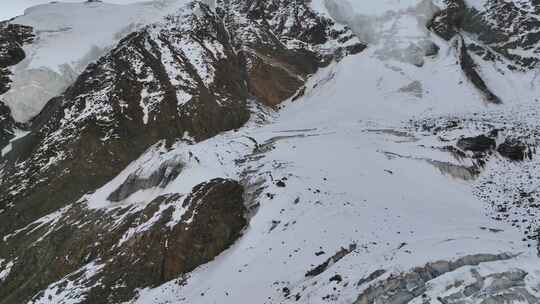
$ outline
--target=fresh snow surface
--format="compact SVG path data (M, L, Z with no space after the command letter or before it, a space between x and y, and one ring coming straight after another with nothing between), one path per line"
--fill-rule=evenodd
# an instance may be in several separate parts
M25 122L39 113L49 99L58 95L73 82L89 63L97 59L117 43L121 38L147 24L157 21L183 4L188 0L163 0L137 3L126 5L112 4L103 2L83 3L73 3L55 2L36 6L26 9L25 13L11 22L31 26L37 36L35 42L24 47L27 58L16 66L12 67L13 77L12 89L1 97L11 109L13 117L18 121Z

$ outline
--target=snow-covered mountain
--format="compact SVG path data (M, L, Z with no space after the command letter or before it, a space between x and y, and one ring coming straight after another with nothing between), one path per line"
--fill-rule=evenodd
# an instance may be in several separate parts
M540 303L540 261L538 257L540 163L536 148L539 142L538 80L540 5L536 0L395 0L369 1L337 0L254 0L170 1L118 6L95 1L75 4L53 3L28 9L25 15L0 24L0 276L0 304L23 303L436 303Z
M178 5L174 2L168 1L145 2L128 5L119 5L104 3L100 1L88 1L84 3L70 3L54 2L33 7L26 10L24 15L15 18L9 22L32 27L36 36L33 43L23 46L27 58L10 69L14 74L11 85L12 89L2 97L5 103L11 108L13 117L19 122L26 122L39 113L48 100L61 94L71 85L88 64L105 54L124 36L147 24L157 21Z

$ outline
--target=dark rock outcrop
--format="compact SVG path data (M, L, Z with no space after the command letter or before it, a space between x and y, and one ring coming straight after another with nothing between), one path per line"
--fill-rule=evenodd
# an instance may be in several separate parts
M469 52L469 47L464 38L464 32L478 34L478 28L473 28L467 25L476 21L475 16L471 9L467 7L463 0L446 0L446 7L434 16L427 26L433 32L442 38L448 41L456 37L455 45L458 56L458 60L462 70L469 81L484 95L487 102L498 104L502 102L499 97L495 95L485 82L479 73L477 65Z
M20 62L25 58L25 54L22 48L23 45L32 42L34 37L32 27L4 22L0 22L0 69L2 74L6 73L5 68L16 64ZM2 83L0 87L0 94L5 92L4 88L6 88L6 83Z
M469 53L464 39L460 37L457 43L457 47L459 55L459 63L463 72L466 76L469 81L481 92L482 92L486 100L491 103L498 104L502 103L499 97L494 94L480 75L478 71L478 67Z
M219 0L218 5L231 32L234 45L240 50L243 61L245 65L250 93L263 103L269 106L275 106L294 95L301 89L309 75L314 73L317 69L328 64L332 60L339 60L344 56L361 52L366 47L354 35L349 28L338 25L332 20L319 15L309 8L309 2L298 0L289 1L283 0L272 0L268 1L256 0ZM333 42L337 47L325 48L324 45Z
M7 209L1 215L0 235L29 223L72 202L85 193L101 187L152 145L162 140L172 143L187 134L196 141L204 140L221 132L241 127L249 117L246 101L247 93L239 60L229 42L229 37L222 23L206 5L194 4L159 24L150 26L123 39L118 46L107 55L88 67L63 96L52 100L33 122L33 132L20 143L15 144L4 173L4 177L0 176L0 209ZM190 52L199 52L196 58Z
M11 73L7 68L17 64L25 58L25 54L22 45L33 42L33 30L31 27L7 23L8 22L0 22L0 95L6 93L10 88L10 77ZM14 136L14 130L17 126L11 115L10 109L4 104L0 97L0 150L2 150Z
M485 135L481 135L474 137L469 137L458 139L456 146L463 151L468 151L473 152L476 157L483 157L495 150L502 156L510 160L517 161L521 161L532 158L532 152L528 145L515 138L506 138L505 141L497 146L496 141L494 137L497 132L492 132L492 134Z
M178 177L182 170L182 164L175 162L165 162L159 167L157 171L152 172L149 177L141 177L138 172L136 172L128 176L126 180L114 191L109 195L108 200L114 202L119 202L127 198L135 192L156 187L165 188L170 182Z
M224 131L240 127L249 119L249 113L246 102L248 94L241 62L230 42L229 34L222 21L206 5L195 2L161 22L147 27L124 38L115 49L89 66L63 95L50 101L45 108L32 122L32 133L13 144L13 148L2 162L3 169L0 176L0 237L10 241L0 243L0 255L3 259L17 261L10 274L9 283L0 285L0 303L20 303L71 273L74 280L90 270L83 268L94 263L104 274L102 292L91 297L91 303L108 303L116 276L126 276L126 289L113 292L120 296L132 296L136 287L156 284L176 274L186 272L214 257L233 241L246 222L236 216L219 222L219 217L209 213L210 220L197 220L197 216L204 216L206 207L193 207L192 231L198 231L199 235L187 236L186 231L178 238L186 238L197 247L186 246L186 262L177 262L171 256L172 265L159 272L166 234L157 231L169 227L152 223L164 204L173 205L181 197L169 196L155 200L138 213L127 207L116 210L89 210L82 204L76 203L83 195L99 188L121 172L124 168L154 144L164 142L168 145L187 136L194 141L201 141ZM241 186L227 182L216 182L214 186L200 188L210 193L200 203L212 198L212 202L228 204L230 198L236 205L241 197ZM143 188L172 179L177 172L158 172L157 176L132 187L127 186L118 191L117 198L128 195L139 186ZM130 229L138 234L137 242L123 254L115 246ZM47 215L61 219L58 223L45 221L43 227L31 223ZM27 237L13 236L18 229L41 227ZM157 230L150 234L137 230L146 220ZM212 231L210 224L215 217L219 232ZM197 228L197 222L208 230L205 234ZM237 209L229 208L231 213L243 209L242 203ZM80 284L87 285L95 281L91 278ZM169 240L170 247L181 240ZM121 268L127 265L133 268L132 272ZM211 194L215 188L221 199ZM217 207L208 212L225 211ZM220 192L220 187L225 187L227 193ZM159 251L147 251L154 246Z
M485 60L492 61L496 60L501 62L508 61L507 66L512 70L516 70L527 71L535 68L540 60L538 54L540 51L540 35L537 30L540 26L540 21L537 16L540 12L540 6L532 0L528 4L511 1L488 0L483 8L479 10L472 8L468 10L464 17L462 25L463 30L477 35L477 42L471 41L469 48L470 50Z
M209 262L235 242L248 223L244 216L247 211L243 199L244 188L233 180L215 179L196 186L190 195L185 197L175 194L160 197L148 204L144 209L134 212L128 207L122 207L109 214L101 210L86 209L84 203L74 205L61 215L61 220L51 226L14 235L6 240L18 257L8 279L0 289L0 303L23 303L33 296L34 300L51 295L46 292L38 292L54 281L50 287L60 299L71 292L79 295L82 303L119 303L134 298L136 288L157 286L191 271L200 265ZM185 210L180 219L175 217L174 212L178 210ZM43 235L41 229L50 230L49 234Z
M473 54L485 61L494 62L507 66L509 70L529 71L535 69L540 61L540 35L538 31L540 21L537 16L540 12L540 5L532 3L527 4L523 3L519 4L513 1L488 0L483 7L468 7L464 0L446 0L444 8L438 13L433 18L427 25L430 30L447 41L457 37L456 45L460 64L466 76L476 88L484 94L488 102L497 103L502 102L493 92L483 79L473 56Z
M496 141L492 138L485 135L478 135L480 136L463 138L459 139L457 143L457 147L464 151L469 151L477 153L486 153L496 148Z
M343 247L331 257L329 258L323 263L308 271L305 275L307 277L313 277L318 275L324 272L331 266L339 261L351 253L355 250L356 250L357 246L356 244L352 244L347 248L343 248Z
M534 15L540 13L540 6L531 3L529 10L525 4L519 5L512 1L488 0L483 8L468 7L463 0L447 0L445 8L435 16L427 27L445 40L449 40L458 35L471 34L475 36L475 41L468 41L467 49L486 60L492 61L504 59L510 62L509 67L515 70L532 70L540 60L538 57L540 36L537 30L540 25L540 20ZM520 50L518 53L513 50Z
M427 26L430 30L447 41L451 39L459 33L462 27L465 11L466 13L466 6L464 0L447 0L446 3L446 7L435 15L432 19Z
M5 104L0 101L0 151L5 147L14 136L13 131L16 126L16 122L12 118L10 109Z
M516 161L522 161L526 159L530 159L532 156L527 145L523 143L516 139L508 138L504 142L497 147L499 154L511 160Z

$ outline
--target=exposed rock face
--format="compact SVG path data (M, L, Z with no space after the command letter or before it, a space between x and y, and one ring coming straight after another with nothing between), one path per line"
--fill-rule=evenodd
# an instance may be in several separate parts
M502 103L499 97L494 94L487 85L484 80L480 75L476 64L471 56L468 51L465 40L461 37L456 43L459 54L459 62L462 69L464 73L469 80L479 91L483 93L486 100L491 103L498 104Z
M11 73L7 68L16 64L23 60L25 56L22 46L27 43L31 43L33 38L32 29L31 27L6 23L0 23L0 95L8 91L10 87L10 75ZM16 125L11 115L10 109L4 104L0 97L0 150L5 147L11 138L13 138L13 131Z
M478 34L482 29L469 27L468 24L472 22L478 23L479 16L474 15L472 11L468 8L463 0L447 0L445 8L435 15L428 25L428 28L439 36L448 41L456 37L455 43L458 55L459 63L464 73L469 80L478 90L484 94L486 101L493 103L501 103L501 100L488 87L480 75L475 62L469 52L469 46L463 36L469 33Z
M540 8L538 4L533 1L528 1L520 3L513 1L507 1L489 0L483 9L479 9L471 8L464 16L463 23L463 28L466 32L478 34L477 39L481 44L470 41L469 49L479 56L487 60L509 60L508 68L523 71L534 69L539 61L538 54L540 50L540 36L538 32L540 21L537 16L540 12ZM521 37L516 40L515 37Z
M119 303L132 298L137 288L157 285L180 276L209 261L233 243L246 225L243 189L236 181L218 179L196 186L188 197L173 192L135 205L121 205L123 201L139 190L163 188L180 175L182 163L165 163L156 171L148 174L135 171L107 196L107 202L114 207L103 209L91 209L84 197L106 184L149 148L161 141L167 147L178 141L199 142L223 132L241 127L249 118L247 99L251 95L267 105L275 105L294 94L303 86L307 76L334 59L360 51L363 47L348 29L312 12L304 1L287 2L283 1L268 2L221 1L214 10L204 3L194 2L162 21L127 36L108 54L89 66L64 94L51 100L39 115L32 120L30 134L14 143L11 150L0 162L0 258L12 262L7 283L0 285L0 304L20 303L29 300L70 298L74 293L86 295L86 303ZM297 21L284 25L290 17ZM265 80L270 74L272 81Z
M233 180L216 179L196 186L190 195L185 197L175 194L160 197L138 212L130 212L128 207L119 207L111 213L85 209L84 203L71 206L60 215L61 220L50 226L22 232L6 239L7 243L23 263L16 263L11 272L10 278L0 289L0 303L20 303L35 294L34 300L52 295L46 294L36 294L46 284L60 280L52 289L58 292L53 299L62 299L71 292L86 290L86 303L117 303L132 299L136 288L158 285L178 277L209 261L231 245L240 235L247 222L244 216L246 211L243 198L244 188ZM175 215L179 210L185 210L181 217ZM5 255L4 248L0 248L0 252ZM43 230L51 232L42 235ZM37 273L37 277L28 274ZM74 283L69 287L68 282Z
M531 153L527 145L523 143L516 139L511 138L507 138L502 144L500 144L497 150L499 154L511 160L518 161L522 161L528 158L531 159Z
M540 7L532 2L525 2L490 0L482 7L468 7L464 0L446 0L445 8L436 15L428 25L429 29L447 41L457 37L456 46L459 54L460 64L466 76L485 96L488 102L497 103L502 102L486 84L479 71L473 55L482 60L497 62L511 70L529 71L535 69L540 60L538 57L540 36L537 30L540 25L537 15L540 11Z
M451 39L460 32L463 23L464 15L466 11L466 6L464 0L447 0L446 3L446 7L437 14L436 14L428 25L428 28L441 37L446 40L450 40Z
M108 200L115 202L119 202L127 198L135 192L156 187L165 188L172 180L176 179L181 172L182 168L182 164L174 162L166 162L159 167L157 171L153 172L148 176L141 176L137 173L129 175L125 181L113 192L109 195Z
M284 100L295 95L302 86L308 76L334 59L338 60L346 55L360 53L366 47L353 34L350 29L337 24L332 20L326 17L318 15L309 8L309 2L300 0L289 1L281 0L262 1L258 0L241 1L237 0L219 0L218 4L231 31L234 44L240 50L246 69L250 92L266 105L275 106Z
M89 212L82 204L65 208L88 192L97 189L116 175L150 146L161 140L171 143L187 135L195 141L203 140L224 131L240 127L247 121L249 114L246 103L247 91L240 61L230 42L230 38L224 25L206 5L195 3L160 23L150 26L125 38L109 54L90 66L61 97L51 100L41 114L33 120L31 135L16 143L4 160L4 169L0 175L1 185L0 204L1 214L0 235L3 237L52 212L63 219L47 241L35 244L35 250L19 251L14 248L26 248L35 241L16 239L0 245L0 255L10 260L17 258L17 262L11 271L9 285L0 287L4 303L20 303L48 285L73 272L82 271L81 275L94 270L80 269L91 262L103 266L105 248L94 245L102 239L108 251L113 247L112 239L118 241L137 217L120 220L124 228L115 236L99 227L113 226L116 214L108 214L101 211ZM230 244L245 222L241 221L219 225L220 238L213 244L206 243L186 250L187 262L169 261L168 274L157 278L147 275L162 266L160 262L150 260L161 258L163 252L145 252L150 244L161 244L156 250L165 246L160 233L141 238L134 246L146 254L145 258L139 260L142 265L154 265L148 273L125 277L143 285L156 284L181 271L186 272L212 258ZM151 203L140 214L140 221L149 220L165 204L172 204L175 198L168 197ZM115 270L112 262L101 270L112 277L102 288L108 289L95 297L103 303L116 283L111 273L124 275L125 271ZM137 189L126 186L112 196L119 200ZM203 237L202 241L212 242L208 235L209 231L205 234L199 231L199 236L182 236L189 239ZM67 224L76 222L87 223L88 230ZM177 172L163 172L159 177L172 178ZM229 188L236 204L240 192ZM35 272L36 267L42 269L39 278L27 275ZM137 186L144 188L153 184L154 179L150 178L147 182ZM208 252L195 253L193 248L207 248ZM52 223L47 223L41 233L46 234ZM126 294L130 293L136 288L129 283ZM144 254L140 252L131 255L134 260ZM194 206L192 210L203 217L203 213ZM74 258L67 261L60 257L67 255ZM114 262L125 266L133 262ZM228 194L220 193L225 200ZM157 229L166 229L158 224Z
M224 131L240 127L249 117L246 102L247 93L238 59L229 43L229 38L223 25L205 5L194 4L192 8L184 10L177 17L171 17L159 25L151 26L124 39L117 48L87 69L62 97L52 100L33 122L33 133L22 143L15 145L3 176L11 176L1 184L0 208L5 208L11 201L15 206L1 215L8 222L16 219L17 225L2 225L1 232L25 225L39 217L56 210L85 193L99 187L116 175L150 146L163 139L171 142L187 134L198 142Z
M11 115L10 109L5 104L0 101L0 150L6 146L13 137L13 129L17 126Z
M531 148L526 144L516 138L508 137L501 143L497 146L496 137L498 131L494 130L489 134L485 135L483 134L478 136L461 138L457 141L456 146L463 151L472 152L474 156L480 158L488 156L492 152L496 150L500 155L510 160L517 161L521 161L532 158Z
M496 148L496 141L492 138L488 137L485 135L480 135L476 137L461 138L457 143L457 147L465 151L470 151L479 153L483 153L488 152Z
M316 276L322 273L327 270L330 266L342 259L349 254L355 250L356 250L357 246L356 244L352 244L347 248L343 248L343 247L335 254L320 265L308 271L305 276L307 277L311 277Z
M22 48L22 44L31 43L34 38L31 27L7 23L5 22L0 24L0 68L2 69L2 73L6 73L5 68L17 64L25 58L25 54ZM0 90L0 94L5 92L4 90ZM4 82L2 88L6 88L5 84Z

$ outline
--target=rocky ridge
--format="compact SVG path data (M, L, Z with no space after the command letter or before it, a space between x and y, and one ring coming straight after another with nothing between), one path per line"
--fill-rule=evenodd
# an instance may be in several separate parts
M25 44L31 43L33 39L32 28L25 26L18 25L5 22L0 22L0 95L6 92L10 89L10 77L11 73L7 68L14 65L25 59L25 54L22 47ZM14 131L17 126L13 118L12 118L10 109L0 100L0 151L4 148L14 136Z
M527 72L536 70L538 62L540 32L538 32L538 25L540 21L538 17L538 6L529 1L522 2L489 0L481 5L470 5L462 0L446 0L444 9L437 13L428 25L431 30L445 40L451 40L455 38L454 42L459 53L459 62L466 76L485 96L487 101L494 103L501 103L502 101L486 83L482 76L482 72L479 68L478 60L493 62L500 66L497 71L504 74L504 70Z

